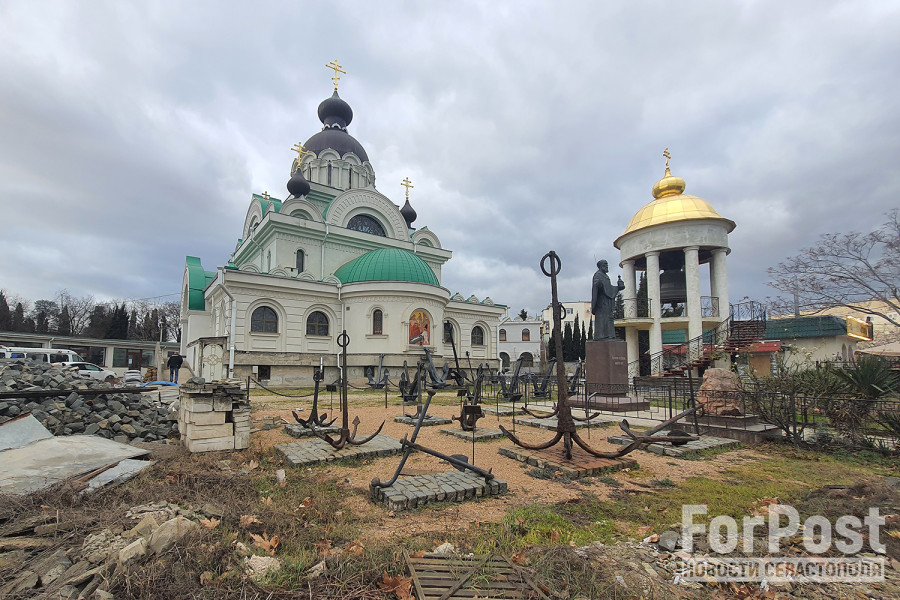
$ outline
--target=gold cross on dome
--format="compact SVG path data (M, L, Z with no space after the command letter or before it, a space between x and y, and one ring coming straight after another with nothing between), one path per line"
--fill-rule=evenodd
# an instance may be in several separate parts
M263 198L267 200L271 198L270 197L267 191L264 191Z
M406 188L406 199L408 202L409 194L409 189L414 187L414 186L407 176L400 184Z
M670 153L668 148L665 148L663 155L666 159L666 169L668 172L669 168L669 160L671 157Z
M340 79L339 73L347 74L346 73L336 59L328 63L326 67L334 70L334 74L332 78L333 83L335 92L338 90L338 82Z
M312 152L306 150L306 149L302 144L298 142L292 146L291 150L298 153L297 163L298 169L302 161L304 155L312 154Z

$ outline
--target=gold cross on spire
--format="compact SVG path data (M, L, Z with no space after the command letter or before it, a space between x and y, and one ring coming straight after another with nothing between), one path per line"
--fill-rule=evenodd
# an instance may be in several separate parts
M312 152L306 150L306 149L302 144L298 142L292 146L291 151L297 152L298 156L297 161L297 168L299 168L301 164L304 155L312 154Z
M665 148L663 155L666 159L666 167L665 165L667 175L670 174L669 165L669 161L671 157L670 153L668 148Z
M334 74L332 79L334 86L334 91L337 92L338 88L338 83L341 78L338 74L339 73L347 74L346 73L336 59L328 63L326 67L334 70Z
M406 188L406 199L408 202L409 196L409 189L414 187L414 186L407 176L400 184Z
M270 199L270 196L267 191L264 191L263 198L267 200Z

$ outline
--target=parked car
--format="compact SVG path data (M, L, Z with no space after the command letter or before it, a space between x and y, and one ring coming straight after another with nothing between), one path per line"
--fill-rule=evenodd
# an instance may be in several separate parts
M86 362L63 362L58 364L77 367L81 376L88 377L103 381L110 377L115 378L119 377L114 371L103 368L95 364Z

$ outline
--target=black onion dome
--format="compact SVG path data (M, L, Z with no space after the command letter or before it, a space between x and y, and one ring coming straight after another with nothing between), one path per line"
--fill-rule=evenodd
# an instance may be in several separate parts
M288 182L287 187L288 191L295 197L306 196L310 191L310 184L304 177L300 168L298 167Z
M318 156L326 149L334 150L342 157L349 152L354 153L363 163L369 160L366 152L359 142L345 130L353 118L353 112L348 103L341 99L335 90L333 96L321 102L318 108L318 117L324 126L322 131L318 132L308 139L304 145L307 150L313 152Z
M407 197L405 204L400 210L400 212L406 222L407 226L411 227L413 222L417 219L417 213L411 206Z
M318 110L318 117L323 124L330 127L336 125L342 129L347 127L353 119L353 112L349 104L340 98L336 90L334 94L329 98L320 103Z

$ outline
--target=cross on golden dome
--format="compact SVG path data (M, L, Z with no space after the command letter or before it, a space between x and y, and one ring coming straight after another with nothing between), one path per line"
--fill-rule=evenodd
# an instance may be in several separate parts
M406 199L408 202L409 194L409 189L414 187L414 186L407 176L400 184L406 188Z
M336 59L326 64L327 68L333 69L334 73L332 79L334 86L334 91L337 92L338 88L338 83L341 78L338 73L346 74L346 71L343 70L341 66Z
M668 175L670 174L669 165L669 161L671 157L670 153L668 148L665 148L663 155L666 159L666 164L665 166L666 170L666 174Z

